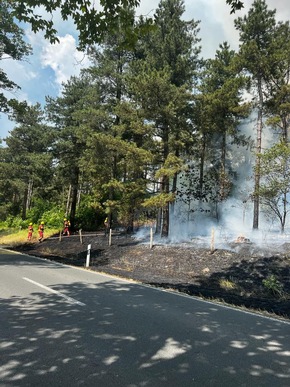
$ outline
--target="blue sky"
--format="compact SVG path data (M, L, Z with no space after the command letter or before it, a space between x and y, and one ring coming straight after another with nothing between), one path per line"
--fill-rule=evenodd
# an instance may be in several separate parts
M9 58L1 60L1 68L7 73L10 78L20 86L21 90L7 96L29 101L30 105L39 102L43 105L45 101L45 96L55 97L61 94L61 84L69 79L73 75L78 75L81 69L86 67L90 64L85 56L76 50L77 42L77 35L73 23L69 21L65 22L56 14L54 18L61 43L52 45L47 42L40 33L35 34L30 31L29 26L24 26L27 41L32 45L33 53L26 61L19 62L13 61ZM230 15L230 7L226 4L226 0L184 0L185 10L184 19L200 20L200 34L202 49L202 56L206 58L213 57L220 44L226 40L233 49L237 50L239 46L238 34L234 27L234 19L247 13L253 0L244 0L245 8L234 15ZM267 0L269 9L277 9L276 20L290 20L290 0ZM137 14L153 14L157 4L157 0L141 0ZM14 127L14 123L9 121L5 115L0 114L0 138L5 138Z

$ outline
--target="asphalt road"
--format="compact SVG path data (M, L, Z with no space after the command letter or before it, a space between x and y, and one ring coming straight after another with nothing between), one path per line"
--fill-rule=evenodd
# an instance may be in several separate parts
M0 386L50 386L155 387L220 386L224 387L251 386L290 387L290 324L285 322L252 314L206 302L193 298L159 290L84 270L71 268L47 261L7 251L0 249Z

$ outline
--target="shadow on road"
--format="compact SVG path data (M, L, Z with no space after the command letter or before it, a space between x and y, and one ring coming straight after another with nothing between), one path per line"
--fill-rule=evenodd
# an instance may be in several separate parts
M1 365L0 379L3 386L126 386L130 387L159 386L248 386L252 385L283 386L290 385L290 371L289 366L290 350L288 336L279 333L284 323L245 314L198 301L190 304L188 298L166 293L129 283L107 279L98 284L78 282L69 285L59 284L51 287L87 304L83 306L65 302L56 295L38 291L26 298L17 296L10 299L0 299L1 321ZM234 313L239 313L239 327L245 325L245 329L237 329ZM246 323L250 317L251 321L250 329Z

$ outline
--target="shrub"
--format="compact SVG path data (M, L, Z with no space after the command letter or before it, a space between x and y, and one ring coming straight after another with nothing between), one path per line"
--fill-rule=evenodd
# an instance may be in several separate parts
M58 207L54 207L42 213L37 222L44 221L45 225L46 226L50 228L62 229L63 225L64 211Z
M78 228L89 231L96 230L102 223L104 216L99 215L99 211L95 208L90 206L80 206L77 211L76 214L76 224Z
M271 275L262 281L262 282L265 288L273 294L275 295L282 296L283 294L283 284L279 281L275 275Z
M8 216L3 224L5 225L5 228L18 229L24 229L26 228L28 224L27 221L23 220L22 219L20 216Z

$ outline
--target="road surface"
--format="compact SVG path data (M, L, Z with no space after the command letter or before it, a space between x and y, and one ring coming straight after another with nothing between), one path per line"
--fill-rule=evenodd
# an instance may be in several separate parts
M163 291L81 269L77 269L21 254L0 249L0 386L44 386L156 387L219 386L225 387L252 386L290 387L290 323L260 316L174 293Z

